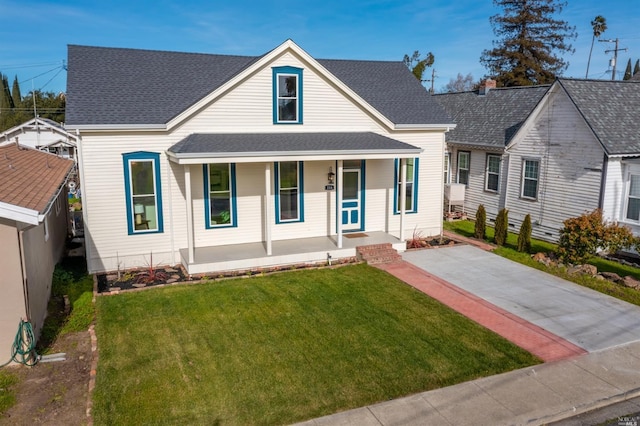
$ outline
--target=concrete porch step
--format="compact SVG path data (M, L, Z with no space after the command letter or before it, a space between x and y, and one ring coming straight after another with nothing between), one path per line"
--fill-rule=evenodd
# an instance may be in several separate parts
M401 255L394 249L390 243L386 243L384 244L377 244L365 246L360 246L356 247L357 255L358 258L365 261L369 264L385 264L398 262L402 260Z

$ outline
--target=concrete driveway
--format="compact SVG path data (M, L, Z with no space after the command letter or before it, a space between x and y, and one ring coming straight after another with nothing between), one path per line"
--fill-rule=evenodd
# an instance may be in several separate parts
M534 269L522 265L469 245L457 245L451 247L411 251L401 254L404 260L511 313L555 334L590 352L601 350L631 342L640 341L640 307L622 301Z

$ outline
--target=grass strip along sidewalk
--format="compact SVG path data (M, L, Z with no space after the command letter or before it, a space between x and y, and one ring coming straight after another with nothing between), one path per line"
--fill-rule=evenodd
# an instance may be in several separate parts
M180 286L102 297L97 300L97 328L100 356L94 400L95 424L182 424L186 423L237 424L281 424L294 422L540 363L535 357L380 270L364 265L353 265L339 268L289 272L266 276L189 286Z

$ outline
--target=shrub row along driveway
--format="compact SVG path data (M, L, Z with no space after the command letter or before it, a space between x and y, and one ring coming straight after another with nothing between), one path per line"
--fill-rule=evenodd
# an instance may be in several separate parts
M469 245L459 245L452 247L430 250L409 251L403 254L403 259L503 309L553 333L591 352L631 342L640 340L640 309L636 306L531 268L519 264Z

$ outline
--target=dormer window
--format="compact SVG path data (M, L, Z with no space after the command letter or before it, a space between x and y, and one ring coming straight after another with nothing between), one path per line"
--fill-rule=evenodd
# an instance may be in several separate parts
M277 67L273 68L273 116L274 124L302 124L302 69L293 67L285 66L287 67Z

